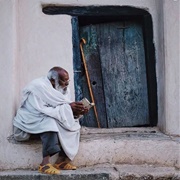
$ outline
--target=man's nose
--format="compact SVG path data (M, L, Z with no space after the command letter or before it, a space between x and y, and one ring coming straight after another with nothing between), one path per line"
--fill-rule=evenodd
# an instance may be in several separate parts
M68 80L65 84L67 87L69 84Z

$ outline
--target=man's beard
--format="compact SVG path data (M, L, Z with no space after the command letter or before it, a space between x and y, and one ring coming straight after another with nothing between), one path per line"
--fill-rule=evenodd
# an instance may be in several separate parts
M63 94L66 94L67 92L67 86L63 87L59 85L59 83L55 81L55 89Z

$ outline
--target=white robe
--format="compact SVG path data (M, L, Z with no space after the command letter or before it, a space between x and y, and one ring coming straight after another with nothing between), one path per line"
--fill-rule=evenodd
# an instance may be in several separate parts
M80 130L79 119L74 119L72 110L69 103L71 103L69 89L67 90L67 94L65 95L58 91L54 89L47 77L42 77L35 80L28 84L23 91L23 95L21 105L17 112L16 116L14 117L13 124L16 127L28 133L32 134L36 134L45 132L49 131L58 132L59 139L62 147L64 151L69 158L69 159L73 160L78 151L79 146Z

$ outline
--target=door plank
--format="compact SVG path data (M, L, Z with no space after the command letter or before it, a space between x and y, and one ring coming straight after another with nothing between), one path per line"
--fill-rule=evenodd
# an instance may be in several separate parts
M147 84L145 58L142 29L141 24L130 22L126 23L122 22L115 22L113 23L105 23L81 27L80 36L86 39L87 43L84 47L84 52L88 67L92 86L99 116L101 127L127 127L149 125L149 114L148 103ZM91 127L97 127L93 110L87 115L85 116L83 121L84 125ZM83 80L83 95L90 99L86 80L84 75Z
M131 115L132 121L132 126L143 125L149 125L150 122L149 117L148 97L147 82L146 72L145 57L144 44L142 28L141 24L140 24L132 22L129 23L130 27L130 28L126 29L125 32L124 39L125 37L125 49L126 59L128 63L129 80L129 84L131 84L131 90L127 92L133 91L132 92L134 93L133 98L134 99L130 101L131 103L131 108L126 109L131 111L132 117Z
M124 24L118 22L116 23L109 23L100 25L98 34L100 38L100 55L103 78L104 89L106 106L108 125L108 127L123 127L144 125L149 123L148 101L147 98L147 88L146 75L145 60L143 42L142 28L135 24L129 23L128 25L129 27L124 26Z
M84 52L88 70L93 93L98 115L99 120L100 122L100 126L103 128L107 128L106 113L104 98L104 94L102 80L102 73L100 61L99 56L99 50L97 42L97 31L96 26L92 25L89 26L85 26L80 28L80 37L85 39L86 43L83 47ZM84 118L82 121L82 125L85 125L89 127L97 127L97 123L94 112L92 108L88 114L84 116ZM90 101L89 89L88 91L87 81L85 75L84 75L82 79L83 87L83 96L88 98Z

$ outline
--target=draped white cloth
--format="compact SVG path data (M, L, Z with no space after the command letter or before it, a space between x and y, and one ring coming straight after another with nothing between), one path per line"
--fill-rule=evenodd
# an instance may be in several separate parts
M36 134L49 131L58 132L59 139L62 147L64 151L69 158L69 159L73 160L78 151L79 146L80 130L80 125L78 119L74 119L72 110L69 103L73 102L70 99L70 95L69 88L65 95L55 89L54 89L52 85L47 77L43 77L34 80L25 87L23 91L23 95L21 105L17 112L16 116L15 116L13 121L13 125L21 130L31 134Z

